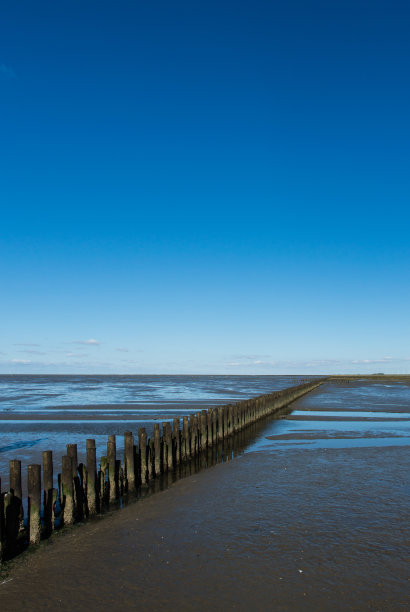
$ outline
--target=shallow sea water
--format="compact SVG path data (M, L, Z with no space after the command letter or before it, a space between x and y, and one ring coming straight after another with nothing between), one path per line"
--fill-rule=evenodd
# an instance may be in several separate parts
M88 437L96 439L97 457L105 454L108 434L116 434L118 454L123 453L123 433L128 430L136 434L139 427L145 427L148 437L152 434L155 422L164 422L210 407L264 394L300 383L300 377L292 376L120 376L67 376L1 375L0 380L0 474L4 489L8 483L9 460L16 458L22 460L22 471L31 463L41 463L43 450L53 450L56 475L60 470L67 443L77 443L79 462L85 461L85 442Z
M381 384L364 381L357 381L348 384L328 383L292 404L290 413L280 419L271 421L266 428L248 448L246 452L260 451L267 452L274 452L280 448L289 448L294 447L312 449L396 446L410 447L410 386L402 383L390 384Z

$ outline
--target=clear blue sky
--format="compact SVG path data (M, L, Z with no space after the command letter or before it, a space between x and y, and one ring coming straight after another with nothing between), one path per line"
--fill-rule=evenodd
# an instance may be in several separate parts
M382 1L217 1L9 1L0 4L0 372L237 373L410 372L410 184L410 7L408 2Z

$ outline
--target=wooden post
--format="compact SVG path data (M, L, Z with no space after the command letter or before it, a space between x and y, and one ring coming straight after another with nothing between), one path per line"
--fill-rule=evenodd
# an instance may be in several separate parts
M228 437L228 410L226 406L224 406L223 409L223 433L224 439Z
M72 462L72 477L73 479L77 477L78 475L78 465L77 448L77 444L67 444L67 455L71 458Z
M148 480L151 481L154 477L154 440L150 438L147 443L147 458L148 476Z
M194 414L193 413L189 415L189 422L190 426L189 427L190 431L189 448L189 458L191 458L195 456L196 452L196 433L195 422L196 418Z
M100 511L102 503L107 501L107 494L106 496L107 488L107 480L108 460L106 456L102 456L100 460L99 482L100 492Z
M19 525L17 529L20 530L24 527L24 517L22 499L22 489L21 466L21 460L11 460L9 463L10 485L10 490L13 494L13 512L15 515L15 519L18 524Z
M173 418L173 452L174 466L178 465L180 462L181 451L180 432L180 422L179 418Z
M155 476L159 476L161 472L161 437L159 423L154 423L154 457L155 455L154 466Z
M10 489L13 493L15 497L22 501L22 495L21 472L21 460L10 460L9 464L10 472Z
M162 425L162 461L163 471L165 474L168 470L168 456L169 448L168 450L167 428L167 422L163 422Z
M95 439L86 439L86 459L87 463L86 468L87 472L86 477L87 482L86 483L87 509L89 515L94 515L97 511L97 473L96 450Z
M207 412L207 444L208 446L212 446L213 442L213 438L212 423L213 425L212 416L212 411L210 408Z
M67 455L71 458L72 466L73 490L73 495L74 513L76 518L78 518L79 502L79 488L78 467L77 444L67 444Z
M29 544L37 544L40 542L41 532L41 521L40 517L41 507L41 465L28 465L28 501Z
M224 425L224 410L222 406L221 406L217 408L218 417L217 415L218 420L217 431L217 437L218 441L219 441L223 440L224 434L223 423Z
M71 525L74 521L74 500L73 477L72 458L67 455L62 457L62 479L61 477L62 486L63 520L64 525Z
M192 442L193 440L194 450L194 456L197 456L199 452L199 425L198 414L194 414L193 419L193 434L191 440Z
M53 467L52 450L43 451L42 455L43 463L43 478L44 500L43 499L44 507L44 525L46 534L49 535L53 530L54 525L53 516L54 497L53 480Z
M184 416L183 419L183 423L182 446L182 451L181 455L182 461L186 461L189 456L189 446L190 442L189 437L189 420L188 416Z
M218 412L216 407L212 409L212 441L213 445L216 445L217 443L218 438L217 433L217 426Z
M199 454L202 448L202 437L201 416L201 412L197 412L196 415L196 421L197 441L197 453Z
M233 407L233 433L236 433L238 428L238 422L237 424L238 418L238 408L237 404L234 404Z
M124 495L123 494L123 470L120 459L116 459L116 487L117 497Z
M135 473L134 448L134 439L133 434L129 431L124 432L124 457L125 473L126 487L129 493L135 494L136 490Z
M45 493L53 489L53 469L52 450L43 451L42 455L43 463L43 487Z
M207 446L207 412L206 410L202 410L200 414L200 420L201 438L200 448L201 450L205 450Z
M233 431L233 408L232 404L229 404L228 409L228 435L232 435Z
M109 500L114 501L118 496L118 478L116 462L116 435L109 435L107 445L107 455L109 474Z
M147 436L145 428L139 428L138 432L139 436L139 456L141 485L146 487L147 481Z
M174 466L173 461L172 435L171 423L167 422L165 424L165 440L167 448L167 464L168 470L172 470Z

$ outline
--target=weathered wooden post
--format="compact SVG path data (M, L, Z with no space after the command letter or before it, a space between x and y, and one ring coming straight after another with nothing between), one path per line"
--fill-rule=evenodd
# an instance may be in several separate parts
M162 422L162 461L163 471L165 474L168 470L168 452L169 452L167 440L167 422Z
M4 527L5 549L9 554L15 551L16 547L19 530L19 524L18 515L14 509L13 502L14 496L12 492L6 491L3 497L3 507Z
M97 472L96 449L95 439L86 439L86 459L87 463L86 486L87 505L88 515L94 515L97 511Z
M200 414L200 451L205 450L205 449L207 445L207 412L206 410L202 410Z
M196 422L197 442L197 453L199 454L202 448L202 435L201 416L201 412L197 412L196 415Z
M172 432L171 425L168 421L165 424L165 440L167 448L167 464L168 470L172 470L174 466L173 459L172 436Z
M189 420L188 416L184 416L183 419L182 445L182 447L181 459L185 462L188 458L189 454L189 447L190 443L189 436Z
M107 478L108 464L108 460L106 456L101 456L100 463L99 477L100 497L100 511L101 509L101 504L107 501Z
M62 457L62 474L61 478L62 490L63 514L63 521L64 525L71 525L74 521L74 492L73 477L72 458L67 455Z
M232 404L231 409L231 434L232 436L235 432L235 404Z
M147 436L145 428L139 428L138 432L139 438L139 456L141 485L146 487L147 481Z
M235 404L234 407L234 432L236 433L240 428L240 416L239 418L240 413L240 409L238 404Z
M29 540L30 544L37 544L40 542L41 532L41 520L40 516L41 508L41 465L28 465L28 508Z
M123 469L120 458L119 460L118 458L116 461L116 469L117 489L117 497L122 496L124 491L123 486Z
M21 460L9 460L10 478L10 482L9 486L15 497L17 497L22 503L22 494L21 471Z
M55 493L53 486L53 467L52 450L43 451L42 455L43 463L43 480L44 498L43 502L44 506L44 524L46 535L50 535L54 528L53 513Z
M67 444L67 456L71 457L72 463L72 477L73 479L77 477L78 475L78 470L77 472L78 465L77 448L77 444Z
M21 467L21 460L12 460L9 462L10 490L13 495L13 499L12 504L13 508L12 512L16 515L14 519L18 524L17 531L22 529L24 526L24 519L22 499L22 490Z
M128 493L135 494L136 490L135 473L134 443L134 438L132 432L126 431L124 434L124 456L125 474L126 486Z
M199 437L200 439L199 422L198 413L194 414L193 425L193 430L194 436L193 434L195 452L194 450L194 456L198 456L199 452L199 446L200 442Z
M194 414L193 413L189 415L189 427L190 431L189 448L189 458L191 458L195 456L196 452L196 431L195 424L196 418Z
M218 432L217 424L218 420L218 411L217 407L213 407L211 410L212 430L212 444L215 445L217 444Z
M180 422L179 418L173 418L173 451L174 467L180 463L181 451L180 428Z
M213 413L212 409L208 409L207 414L207 442L208 446L212 446L213 442Z
M223 431L224 439L228 437L229 433L228 428L228 409L225 405L223 408Z
M109 474L109 500L114 501L118 496L118 478L116 460L116 435L109 435L107 443L107 455Z
M150 438L151 439L148 439L147 447L148 479L150 482L154 477L154 466L155 462L154 447L154 440Z
M154 423L154 450L155 462L154 464L155 476L159 476L161 472L161 439L160 428L159 423Z
M222 441L224 436L223 423L224 422L223 407L221 406L217 408L217 421L218 419L217 428L217 439L218 441Z
M74 513L77 519L78 518L80 502L79 482L78 473L78 463L77 444L67 444L67 454L71 459L72 467L73 489L73 495Z
M233 408L232 404L229 404L228 409L228 435L232 435L233 431Z

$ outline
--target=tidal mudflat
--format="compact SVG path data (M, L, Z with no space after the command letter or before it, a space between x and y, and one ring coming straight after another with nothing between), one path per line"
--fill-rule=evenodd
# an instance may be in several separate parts
M56 472L61 470L58 460L66 453L66 444L71 443L78 444L79 461L85 461L85 438L95 438L98 457L104 454L108 434L118 435L118 452L123 453L122 439L124 431L137 431L139 427L145 427L148 435L152 435L155 422L163 422L211 407L260 395L289 387L300 382L300 377L288 376L151 376L147 375L123 376L81 376L1 375L0 380L0 473L4 489L8 484L9 459L21 459L23 472L30 463L41 463L43 450L52 450L56 461Z
M168 607L186 610L405 610L410 606L408 558L409 543L410 387L403 383L381 384L364 380L344 385L328 383L291 405L289 413L276 420L268 420L255 430L241 456L179 480L163 491L79 528L72 528L14 563L0 586L0 601L6 610L97 609L104 610L123 609L160 610Z

